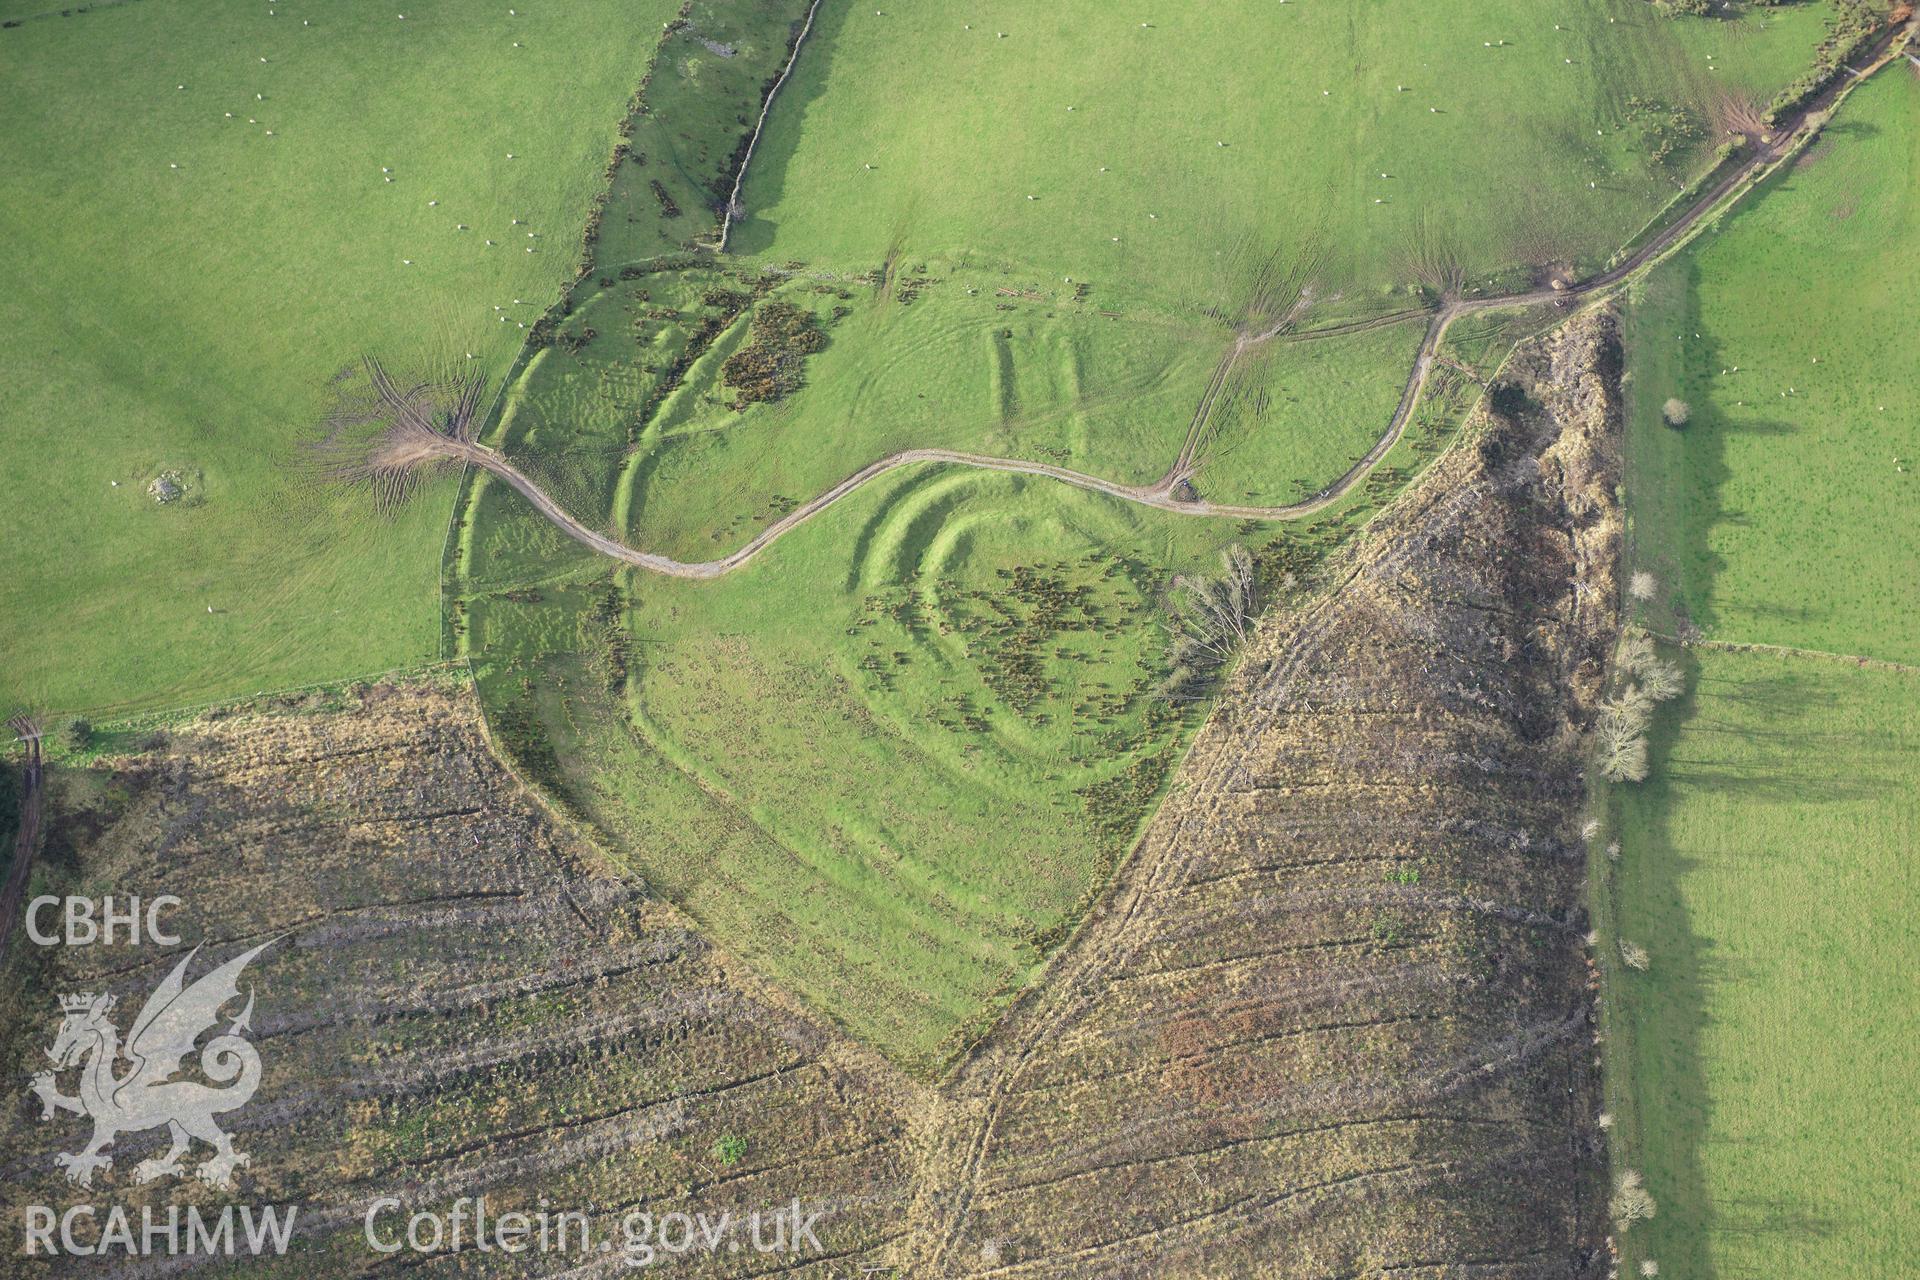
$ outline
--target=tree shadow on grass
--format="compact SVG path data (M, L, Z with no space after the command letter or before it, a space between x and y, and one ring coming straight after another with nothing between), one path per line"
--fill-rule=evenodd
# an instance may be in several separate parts
M1639 819L1640 847L1631 851L1624 867L1618 924L1623 937L1657 941L1657 966L1648 976L1631 981L1628 998L1633 1030L1635 1107L1631 1159L1647 1159L1650 1187L1662 1211L1637 1229L1641 1245L1674 1274L1714 1280L1707 1240L1717 1226L1717 1212L1708 1195L1702 1164L1702 1144L1710 1128L1712 1102L1702 1056L1702 1037L1709 1018L1708 989L1727 980L1724 954L1694 928L1681 887L1703 864L1679 849L1671 821L1675 788L1682 785L1674 749L1698 714L1700 667L1690 653L1676 656L1685 670L1688 693L1657 715L1648 736L1650 779L1632 792L1614 792L1621 809ZM1655 1094L1647 1086L1656 1080L1661 1088Z
M1631 989L1638 1130L1632 1150L1649 1161L1649 1184L1661 1207L1657 1219L1635 1229L1643 1249L1673 1274L1716 1277L1714 1240L1815 1241L1837 1236L1845 1224L1791 1199L1714 1195L1705 1180L1704 1151L1763 1141L1727 1134L1750 1117L1715 1126L1714 1087L1703 1045L1722 991L1782 981L1778 964L1746 943L1734 950L1700 929L1688 903L1712 892L1711 879L1750 872L1793 855L1779 849L1743 848L1736 855L1708 840L1691 845L1674 821L1686 795L1705 796L1712 807L1858 805L1885 794L1887 776L1911 754L1910 740L1863 741L1857 732L1827 730L1847 668L1801 664L1797 672L1782 669L1787 660L1756 653L1717 656L1706 675L1696 651L1674 653L1686 670L1688 693L1658 716L1649 738L1651 774L1644 788L1617 796L1641 837L1629 853L1623 882L1622 935L1653 945L1655 967Z
M1750 678L1707 677L1693 664L1691 695L1683 705L1685 740L1666 744L1661 778L1708 792L1742 793L1750 800L1814 804L1859 800L1877 793L1873 780L1837 770L1832 762L1852 757L1860 750L1857 734L1818 729L1820 711L1831 704L1832 695L1817 682L1790 676L1761 675ZM1765 714L1765 722L1715 712L1714 704L1736 704ZM1711 699L1705 709L1699 701Z
M1641 486L1666 493L1666 506L1673 514L1667 526L1656 531L1662 542L1638 550L1673 588L1673 618L1663 618L1661 609L1650 610L1647 621L1655 626L1691 621L1710 637L1732 625L1766 620L1805 623L1819 620L1821 610L1772 602L1732 602L1715 598L1713 586L1726 564L1713 542L1717 529L1753 527L1766 518L1729 504L1727 490L1734 474L1728 458L1731 443L1740 438L1786 438L1803 429L1789 419L1745 416L1752 406L1738 405L1740 417L1730 416L1710 391L1732 363L1703 316L1701 297L1703 278L1698 255L1690 253L1668 266L1685 300L1677 316L1678 334L1647 334L1643 341L1681 340L1679 374L1676 387L1643 386L1639 393L1657 399L1673 392L1692 395L1690 421L1682 428L1634 424L1643 448L1666 465L1634 477ZM1750 204L1727 216L1728 227L1748 212ZM1650 432L1674 439L1673 445L1646 438Z
M1630 472L1628 501L1673 512L1665 527L1649 530L1655 540L1636 548L1642 567L1655 568L1672 591L1671 618L1657 604L1644 612L1651 626L1690 622L1711 633L1715 623L1710 586L1723 564L1711 546L1709 532L1723 516L1721 493L1731 473L1724 456L1727 424L1708 396L1696 396L1684 428L1655 424L1643 412L1629 415L1630 453L1650 455L1658 464L1649 469L1644 462ZM1685 300L1678 314L1680 363L1672 386L1637 386L1637 394L1657 401L1666 396L1691 394L1691 387L1705 388L1722 355L1716 340L1702 327L1698 262L1691 253L1664 269ZM1637 339L1636 348L1665 347L1666 333L1653 333L1649 324ZM1661 357L1637 348L1628 359L1658 369ZM1706 335L1688 342L1680 340L1691 334Z
M1785 1235L1801 1239L1826 1240L1836 1236L1840 1226L1833 1219L1809 1211L1803 1203L1786 1199L1743 1198L1727 1198L1720 1205L1721 1213L1714 1229L1721 1235L1776 1239ZM1728 1145L1731 1140L1719 1139L1720 1145Z
M1670 1273L1715 1280L1712 1238L1725 1229L1792 1229L1784 1214L1748 1215L1712 1199L1705 1177L1704 1146L1713 1132L1713 1102L1702 1045L1715 989L1740 981L1744 963L1698 929L1682 890L1690 878L1710 871L1702 851L1683 848L1673 819L1683 789L1717 792L1748 802L1785 797L1838 800L1849 794L1844 781L1795 768L1791 777L1759 763L1752 769L1729 767L1727 754L1705 747L1712 735L1735 735L1751 744L1735 755L1803 759L1822 748L1803 728L1818 703L1818 690L1787 678L1732 679L1705 676L1695 654L1680 651L1688 692L1658 715L1649 736L1650 778L1639 789L1615 796L1641 837L1621 876L1620 928L1624 937L1656 943L1656 967L1630 986L1635 1107L1632 1158L1645 1161L1660 1215L1635 1229L1641 1255L1657 1258ZM1731 422L1708 395L1700 395L1685 428L1650 427L1654 431L1680 431L1676 462L1644 482L1668 491L1666 505L1674 512L1664 545L1647 547L1674 589L1673 624L1692 620L1710 634L1726 620L1712 588L1726 562L1712 546L1716 527L1749 523L1748 513L1727 507L1724 493L1732 477L1727 447L1736 434L1783 436L1796 429L1785 421ZM1699 262L1690 254L1675 266L1685 298L1680 317L1681 386L1706 388L1727 364L1701 313ZM1735 709L1765 709L1755 720L1735 716ZM1654 456L1676 457L1663 443L1651 443ZM1642 388L1642 394L1666 394L1662 388Z
M825 94L838 41L852 11L850 6L822 3L787 81L783 84L768 116L767 125L754 149L739 197L746 211L734 222L728 242L729 252L745 256L766 252L774 246L779 224L759 212L779 205L784 196L788 170L805 137L806 118L812 105Z
M1863 142L1878 136L1882 131L1880 127L1870 121L1854 119L1830 121L1821 130L1824 138Z

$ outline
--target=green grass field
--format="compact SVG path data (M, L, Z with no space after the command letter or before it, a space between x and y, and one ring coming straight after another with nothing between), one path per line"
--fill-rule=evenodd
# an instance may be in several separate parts
M770 127L742 197L749 213L734 242L740 251L875 264L894 256L969 254L1105 284L1153 288L1188 305L1257 310L1276 273L1318 283L1322 295L1462 276L1471 286L1554 261L1597 265L1663 206L1706 151L1730 101L1765 101L1804 66L1822 31L1823 5L1795 6L1716 22L1665 20L1639 0L1591 0L1547 7L1521 0L1366 7L1239 0L1182 11L1137 0L1034 6L994 0L969 7L829 7ZM1677 109L1690 121L1677 137L1669 118Z
M1151 810L1199 712L1157 698L1172 575L1212 567L1223 543L1294 543L1292 532L1155 513L1045 481L931 466L891 473L720 583L681 583L615 570L563 537L499 484L436 478L392 518L298 465L343 372L372 352L402 376L444 355L510 381L489 437L582 519L648 549L706 560L883 454L930 446L1033 459L1143 483L1167 470L1236 331L1414 309L1423 289L1512 287L1552 264L1592 268L1643 228L1702 166L1726 112L1765 99L1804 65L1825 11L1815 3L1726 22L1665 22L1631 0L1583 0L1553 17L1517 0L1475 0L1467 12L1403 4L1360 24L1349 7L1233 3L1172 17L1080 1L1042 14L998 0L976 14L825 8L757 151L730 260L688 253L714 242L733 164L805 6L794 0L598 3L481 14L437 0L390 11L145 2L0 28L0 98L14 180L0 229L35 250L0 267L0 317L19 353L0 374L0 462L17 481L0 533L33 551L0 586L0 703L129 713L424 662L452 649L475 660L494 727L517 760L723 940L907 1063L932 1070L1058 941ZM1418 320L1335 339L1273 342L1239 361L1204 435L1200 492L1224 500L1293 501L1334 480L1385 428L1420 336ZM1478 383L1447 370L1401 446L1312 545L1341 538L1448 440ZM783 313L818 327L818 350L792 361L756 336ZM1489 368L1510 339L1492 316L1448 349ZM733 372L761 356L793 384L763 402ZM448 506L458 490L449 599L437 620ZM185 489L166 505L146 493L159 476Z
M646 274L597 291L562 324L559 344L539 354L516 384L496 442L582 518L607 522L633 545L696 560L732 550L777 515L881 457L915 447L937 447L1056 463L1135 484L1156 481L1171 465L1227 339L1216 325L1187 321L1142 302L1023 290L1009 295L998 275L929 268L917 286L801 277L785 282L702 268ZM805 385L780 401L735 407L737 392L724 383L720 367L748 341L752 317L769 303L802 306L817 317L827 345L805 362ZM1317 475L1316 442L1308 439L1271 451ZM1392 409L1359 404L1355 429L1377 437ZM704 344L692 335L705 325L717 330Z
M1223 502L1274 505L1300 501L1342 474L1374 444L1393 415L1427 325L1420 319L1347 336L1267 345L1237 368L1209 419L1210 439L1198 455L1203 463L1193 483L1203 496Z
M1917 1217L1906 1174L1920 1131L1913 1112L1911 1047L1920 1033L1909 967L1920 903L1910 863L1920 828L1920 674L1860 668L1827 660L1701 650L1689 672L1693 692L1655 743L1653 777L1639 788L1616 793L1624 848L1618 929L1652 955L1647 974L1624 973L1613 988L1625 1000L1631 1052L1623 1063L1634 1097L1626 1148L1660 1206L1656 1219L1632 1228L1634 1256L1655 1258L1668 1276L1815 1275L1843 1280L1888 1280L1907 1273Z
M0 315L23 358L6 368L0 463L24 477L3 529L44 549L0 587L0 643L11 656L0 700L50 709L132 710L418 662L436 654L434 553L450 488L441 485L391 523L370 522L354 497L314 491L288 465L328 399L328 380L369 349L401 369L429 353L470 353L497 377L568 278L621 118L672 7L586 5L477 15L434 0L397 14L223 4L198 9L188 25L172 3L106 5L65 16L13 5L0 41L13 187L0 227L36 252L11 258ZM745 467L751 508L799 489L867 447L921 443L922 428L1147 475L1216 354L1223 318L1283 301L1305 282L1333 309L1362 305L1365 290L1443 267L1502 269L1543 247L1497 222L1523 207L1529 227L1581 227L1578 195L1401 202L1333 216L1296 198L1340 176L1319 142L1352 129L1336 205L1368 188L1360 163L1405 169L1394 181L1464 193L1527 147L1528 130L1486 130L1473 100L1423 120L1456 141L1445 145L1365 100L1401 56L1353 43L1324 19L1251 6L1215 22L1144 28L1113 13L1069 12L960 57L946 17L827 12L763 143L739 245L851 272L906 264L908 247L1028 291L1088 271L1094 307L1128 315L1118 328L1081 315L964 313L957 289L930 288L913 309L863 308L819 361L818 393L709 431L696 402L629 486L627 529L701 544L713 534L670 498ZM1491 98L1539 91L1566 119L1594 117L1595 227L1623 236L1658 207L1667 177L1648 168L1643 82L1667 81L1673 103L1701 104L1718 81L1759 92L1798 64L1818 23L1813 6L1736 24L1647 23L1637 6L1589 7L1556 44L1496 4L1485 21L1517 28L1499 48L1470 47L1415 8L1379 38L1456 60L1442 75ZM701 5L669 37L613 183L593 260L605 270L711 236L714 193L799 10L783 0ZM1255 163L1272 149L1252 135L1218 148L1120 121L1139 81L1170 104L1217 99L1189 128L1228 134L1232 120L1296 120L1311 162ZM961 77L980 104L1018 88L1031 137L940 106ZM1344 69L1339 101L1302 101L1313 60ZM1123 196L1094 181L1094 152L1130 155ZM1114 257L1084 239L1108 214L1129 224ZM163 509L143 495L159 474L181 477L189 496ZM1012 195L1048 170L1072 179L1033 203ZM1237 54L1249 42L1297 52L1264 70ZM1441 181L1467 137L1501 144ZM1518 80L1458 74L1485 59L1511 60ZM880 120L890 131L871 172L854 164ZM882 184L874 200L848 204L855 171ZM792 448L812 431L842 452ZM1131 323L1150 296L1165 323Z
M572 276L583 223L624 110L674 5L590 3L480 12L438 0L376 11L299 3L182 5L155 0L0 29L0 102L9 168L0 232L18 248L0 264L0 315L10 355L0 368L0 466L11 479L0 536L15 553L0 585L0 706L104 710L174 705L420 662L438 656L438 559L452 487L441 483L391 523L372 519L364 495L315 492L291 468L329 401L329 379L370 350L401 371L427 353L473 354L497 379L513 360L525 333L496 319L495 304L530 322ZM159 472L179 471L188 497L162 508L144 490Z
M1920 288L1920 263L1909 248L1920 231L1920 93L1897 68L1853 95L1838 119L1807 155L1692 250L1651 278L1631 311L1634 526L1642 562L1668 581L1674 603L1714 638L1815 648L1911 662L1920 659L1920 638L1904 622L1920 610L1920 366L1899 336L1912 328L1911 303ZM1661 405L1675 395L1690 404L1693 420L1679 432L1660 426Z
M1635 564L1661 575L1664 587L1641 613L1654 628L1694 620L1715 642L1837 651L1856 659L1701 646L1684 652L1691 694L1657 719L1651 780L1612 792L1623 858L1602 914L1652 956L1645 975L1615 968L1611 1091L1623 1115L1618 1159L1645 1172L1659 1215L1631 1230L1629 1261L1651 1257L1670 1275L1815 1275L1864 1280L1908 1274L1917 1215L1905 1175L1916 1139L1909 1050L1917 1031L1909 974L1917 902L1909 859L1920 831L1920 676L1913 671L1916 544L1913 476L1893 463L1920 449L1920 383L1905 334L1917 274L1909 251L1920 191L1920 85L1897 67L1856 91L1817 146L1757 200L1649 282L1632 319L1628 489ZM1659 421L1667 395L1688 399L1692 422L1677 432Z

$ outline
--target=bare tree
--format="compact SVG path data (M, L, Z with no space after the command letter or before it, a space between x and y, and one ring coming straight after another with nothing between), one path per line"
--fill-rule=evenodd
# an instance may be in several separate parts
M1677 397L1671 397L1662 405L1662 416L1668 426L1678 428L1686 426L1690 419L1691 413L1690 406L1686 401Z
M1648 750L1644 735L1651 719L1651 701L1631 685L1623 696L1602 706L1598 724L1598 765L1604 777L1615 782L1637 782L1645 779L1649 771Z
M1652 664L1658 661L1658 653L1651 636L1639 628L1629 628L1623 635L1617 651L1617 666L1631 675L1636 676Z
M1624 676L1621 692L1602 706L1598 724L1598 763L1604 777L1617 782L1643 781L1649 770L1648 751L1644 736L1651 723L1653 706L1684 693L1685 681L1679 668L1661 658L1651 636L1635 627L1623 633L1616 655L1616 667Z
M1634 1222L1654 1218L1657 1209L1654 1199L1645 1188L1642 1176L1637 1171L1627 1170L1621 1173L1609 1205L1610 1214L1623 1233Z
M1678 667L1665 661L1656 661L1639 673L1638 687L1655 703L1668 701L1684 692L1684 679Z
M1174 698L1197 697L1208 675L1227 663L1245 642L1257 612L1256 571L1252 556L1239 544L1231 544L1221 552L1222 574L1217 577L1176 576L1173 584L1176 596L1169 657L1170 671L1163 687Z
M1604 743L1600 759L1600 768L1603 776L1614 782L1643 782L1650 772L1648 748L1644 737L1608 740Z
M1622 696L1629 701L1636 692L1657 703L1668 700L1682 691L1683 683L1679 670L1675 665L1662 659L1652 637L1643 631L1633 627L1623 635L1617 654L1617 667L1626 674L1628 693Z

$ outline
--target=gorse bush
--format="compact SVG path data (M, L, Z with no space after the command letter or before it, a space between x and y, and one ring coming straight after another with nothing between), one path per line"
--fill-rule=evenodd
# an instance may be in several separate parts
M71 751L83 751L90 745L93 737L93 728L90 722L83 718L76 717L64 723L59 732L59 739L62 746Z
M826 347L826 336L813 312L791 303L777 300L763 303L752 317L749 344L726 359L722 369L725 384L736 391L735 409L751 403L778 401L804 385L804 359Z

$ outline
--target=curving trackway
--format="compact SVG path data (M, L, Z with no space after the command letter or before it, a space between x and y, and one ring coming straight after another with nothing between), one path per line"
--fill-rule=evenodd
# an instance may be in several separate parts
M1705 219L1731 205L1796 151L1846 93L1896 56L1920 24L1917 18L1877 40L1864 67L1849 67L1790 122L1764 138L1749 135L1750 156L1707 190L1683 213L1616 266L1561 288L1546 287L1487 297L1449 298L1434 312L1388 426L1366 454L1333 483L1302 502L1278 506L1250 506L1181 499L1175 491L1196 469L1194 457L1210 406L1237 362L1248 352L1269 341L1330 337L1405 319L1409 312L1291 333L1284 322L1264 332L1238 336L1212 376L1176 461L1151 485L1129 485L1050 464L936 448L904 450L877 460L780 518L735 552L714 561L688 562L634 549L581 523L500 453L474 442L435 436L432 452L482 468L510 486L566 535L606 556L648 571L688 579L714 579L745 565L773 542L882 474L907 465L950 464L1043 477L1181 515L1290 521L1317 513L1343 498L1399 442L1428 382L1439 346L1452 323L1463 315L1603 296L1681 244Z

